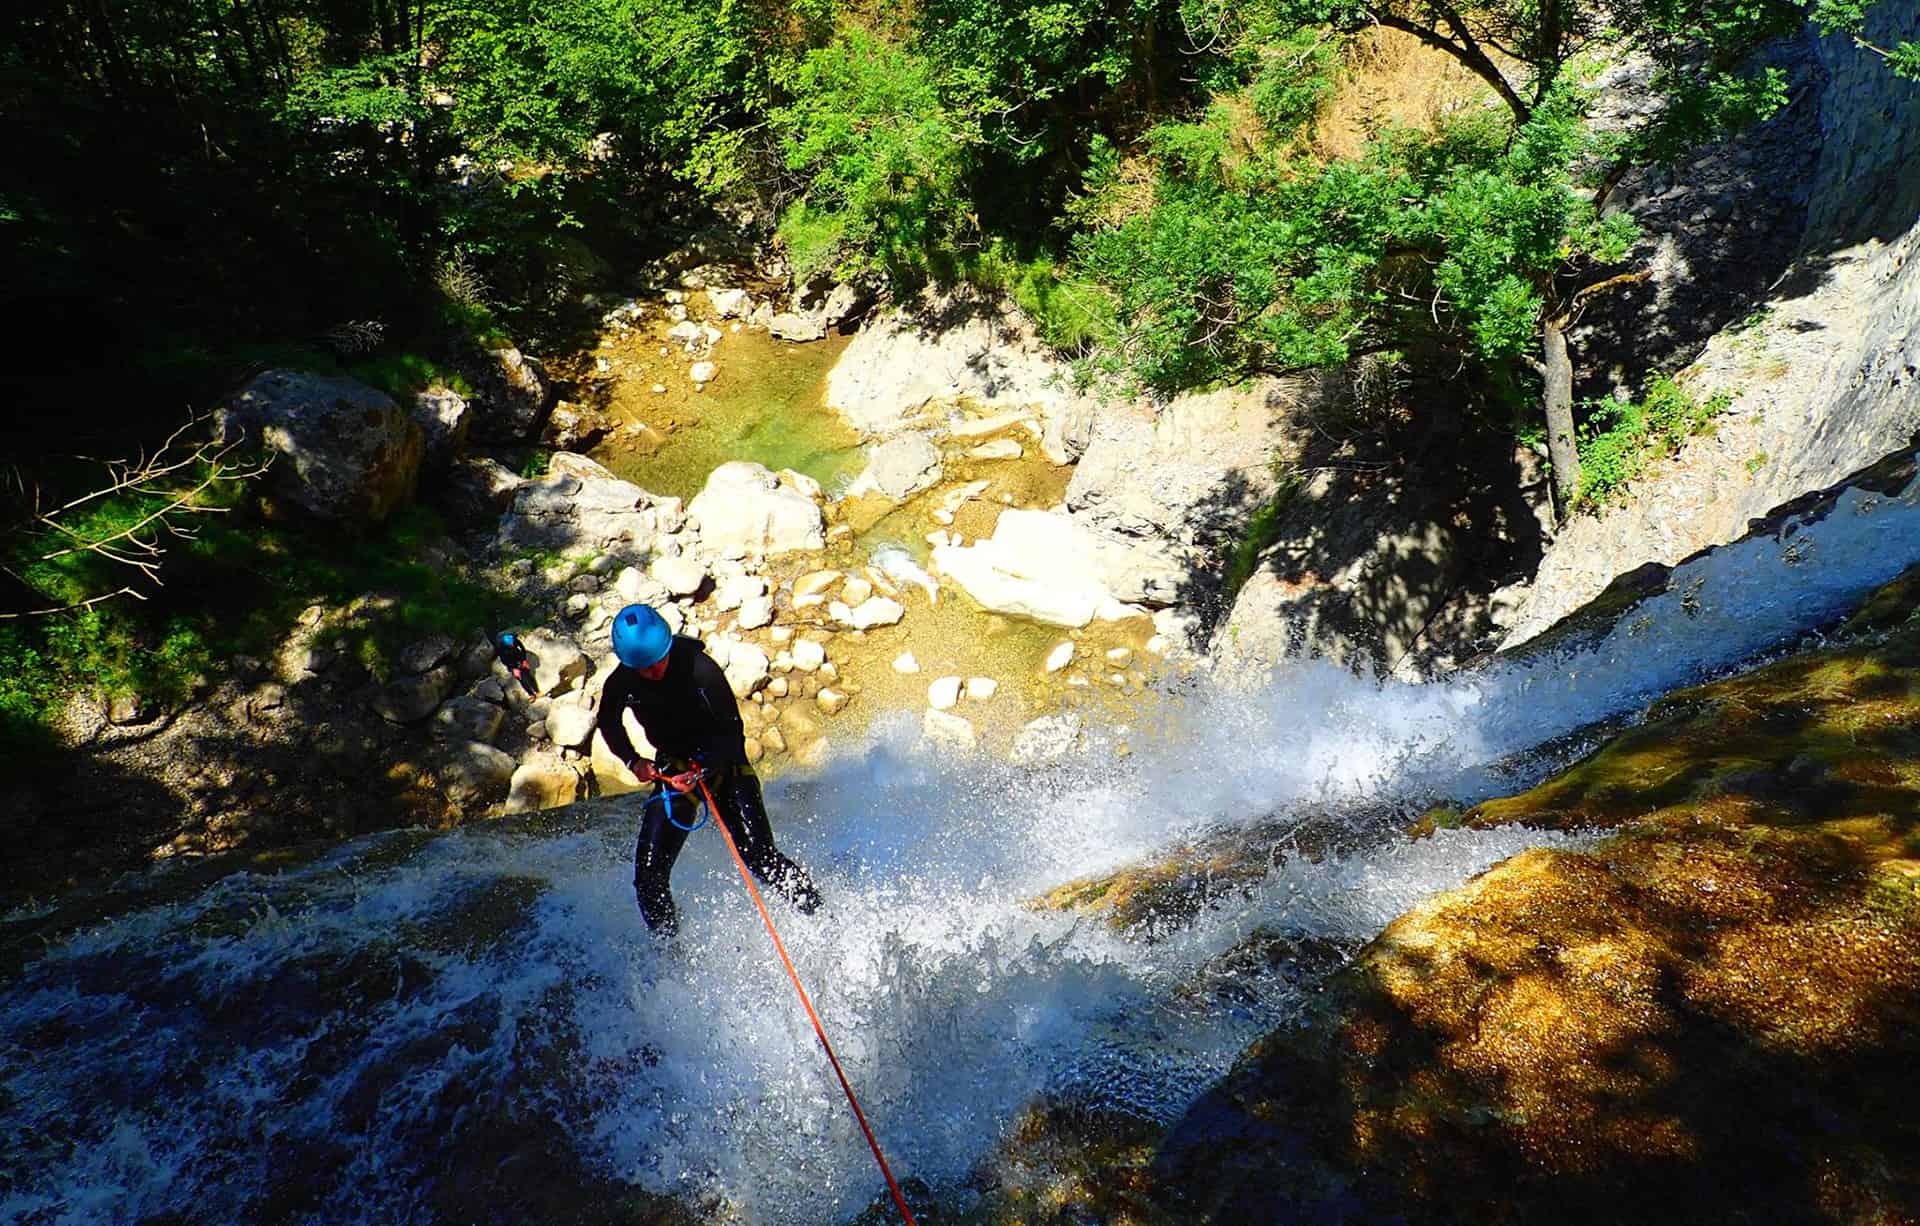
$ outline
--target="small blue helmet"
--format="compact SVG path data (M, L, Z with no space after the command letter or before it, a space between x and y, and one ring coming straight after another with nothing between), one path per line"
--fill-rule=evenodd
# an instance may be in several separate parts
M613 618L611 633L613 649L621 663L632 669L646 669L667 656L672 643L673 634L665 620L649 605L637 603L625 606Z

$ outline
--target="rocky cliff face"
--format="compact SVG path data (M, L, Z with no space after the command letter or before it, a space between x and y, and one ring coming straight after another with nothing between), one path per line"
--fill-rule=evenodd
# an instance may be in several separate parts
M1557 536L1503 645L1526 641L1601 592L1614 577L1647 562L1669 564L1709 546L1734 540L1771 507L1832 483L1901 447L1920 424L1920 200L1920 86L1894 78L1876 57L1837 37L1815 43L1819 71L1807 73L1807 112L1784 122L1807 127L1817 118L1818 141L1798 253L1755 312L1712 338L1682 379L1699 393L1731 392L1735 403L1711 433L1690 442L1676 460L1643 478L1627 503L1599 517L1575 517ZM1897 14L1887 7L1873 37L1898 40L1920 34L1920 9ZM1764 261L1775 253L1751 249L1748 261ZM1706 266L1690 270L1695 278L1716 275Z

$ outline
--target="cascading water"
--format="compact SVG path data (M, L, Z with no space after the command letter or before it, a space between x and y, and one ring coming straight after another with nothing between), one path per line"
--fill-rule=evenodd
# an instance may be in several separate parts
M23 1222L470 1220L498 1201L459 1199L463 1180L495 1192L552 1178L555 1152L599 1179L587 1196L628 1185L733 1209L750 1222L835 1222L879 1193L879 1178L717 837L696 835L675 872L686 934L666 953L639 923L628 880L634 812L555 835L473 827L442 837L382 835L273 876L238 873L186 899L147 906L55 943L0 988L0 1220ZM1041 1092L1169 1120L1302 998L1298 977L1274 972L1214 994L1204 972L1258 929L1359 943L1418 900L1551 835L1450 830L1414 844L1387 833L1317 863L1282 861L1261 883L1150 944L1026 903L1049 886L1123 865L1210 827L1410 796L1475 797L1527 782L1495 770L1509 756L1792 639L1920 557L1920 498L1913 487L1893 498L1850 492L1818 523L1709 554L1594 646L1429 685L1371 684L1315 662L1286 669L1258 694L1189 687L1072 758L1036 772L928 755L902 722L881 727L873 745L769 790L782 845L817 874L829 904L810 918L775 905L782 930L897 1172L954 1187Z

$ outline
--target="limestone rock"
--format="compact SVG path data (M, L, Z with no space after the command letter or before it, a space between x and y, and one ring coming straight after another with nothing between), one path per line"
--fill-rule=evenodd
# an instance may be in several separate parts
M548 733L555 744L563 748L578 749L585 747L596 726L596 714L591 697L583 694L555 701L545 717Z
M1042 716L1026 724L1015 737L1009 755L1014 764L1027 765L1055 760L1069 753L1075 746L1081 736L1081 727L1078 718L1070 715Z
M826 654L824 646L817 642L802 639L794 642L790 650L794 668L802 672L812 672L820 668L826 661Z
M848 605L857 607L873 595L873 584L867 579L857 576L851 576L843 582L840 594L842 600Z
M439 777L449 799L466 810L482 806L503 795L510 783L517 765L512 757L493 746L478 742L467 742L450 748L440 765Z
M493 520L510 508L524 480L500 463L488 457L462 456L452 461L441 497L458 514L477 520Z
M809 495L784 484L761 464L734 460L715 469L687 509L698 523L704 544L721 552L734 548L752 556L822 548L824 541L823 522L819 507Z
M888 437L929 416L931 406L963 401L982 411L1035 410L1051 422L1089 413L1095 402L1074 392L1070 369L1050 353L1028 320L1008 306L973 295L934 295L877 316L857 333L828 376L827 404L867 436ZM1063 446L1058 463L1071 459Z
M265 483L275 506L299 509L319 519L349 524L378 522L414 497L425 447L421 426L386 394L351 379L272 369L256 377L216 414L216 428L220 440L257 447L274 455Z
M1044 672L1051 674L1065 669L1073 660L1075 653L1075 644L1069 640L1062 640L1051 649L1045 659L1043 667Z
M434 729L438 734L465 741L475 741L491 744L496 740L504 720L504 711L499 705L474 696L450 698L434 715Z
M989 441L972 448L965 452L968 458L978 460L1008 460L1022 458L1024 450L1020 443L1013 439L1003 438Z
M677 530L684 521L680 499L659 497L618 478L591 460L569 453L556 453L550 460L547 476L523 484L516 490L512 509L501 521L498 536L503 545L511 547L634 554L651 549L659 535Z
M740 609L747 600L764 596L767 590L767 581L759 576L743 574L718 582L712 598L714 607L722 612Z
M820 690L815 697L816 704L824 711L830 715L839 713L852 701L849 695L837 689L827 687Z
M583 779L569 764L543 757L522 763L512 774L503 811L508 814L543 810L571 804L584 798Z
M920 665L911 651L901 653L892 662L892 667L896 672L904 674L913 674L920 671Z
M865 630L880 626L897 624L904 617L904 607L898 602L882 596L871 596L856 608L850 608L843 602L835 601L829 607L829 615L840 624L856 630Z
M793 592L796 597L811 596L823 593L843 578L841 571L824 569L806 573L794 581Z
M804 744L818 738L825 727L820 716L810 711L803 705L796 703L787 706L782 712L777 727L789 743L796 745Z
M963 679L957 676L946 676L933 681L928 689L928 704L933 710L940 711L948 710L957 704L963 683Z
M689 379L697 388L701 388L717 379L718 370L717 364L709 360L696 362L689 368Z
M736 640L732 642L723 670L736 698L745 698L768 682L770 675L770 661L764 651L756 645L748 642Z
M509 346L481 354L469 364L468 375L476 390L472 400L475 415L473 431L478 437L505 442L523 442L538 435L553 399L542 365Z
M427 638L415 641L401 651L399 661L402 667L411 673L425 673L450 660L455 652L455 644L451 638L444 635L432 635Z
M624 764L615 759L602 734L597 729L592 737L589 749L589 760L597 791L603 796L615 796L639 790L641 785L637 777L625 768ZM647 739L631 712L622 712L623 726L637 755L644 760L653 760L658 752Z
M673 557L657 557L649 564L649 576L674 596L690 596L698 592L707 581L706 567L692 557L682 555Z
M721 319L744 318L752 313L753 307L752 299L746 290L728 288L724 289L709 288L708 293L708 301L716 316Z
M977 741L975 730L971 722L964 718L943 710L931 709L923 714L922 734L925 740L932 744L949 749L971 751L976 747Z
M750 630L765 627L773 620L774 604L771 596L763 594L751 597L741 602L738 615L738 624L741 629Z
M1301 406L1321 393L1307 381L1261 378L1241 387L1180 395L1161 407L1144 401L1111 404L1096 418L1089 446L1076 467L1064 501L1075 519L1088 527L1119 538L1187 544L1210 541L1272 500L1277 489L1274 460L1297 452L1308 429Z
M965 693L967 698L971 700L984 700L991 699L996 694L999 684L994 678L979 676L968 678L965 685Z
M851 487L851 493L877 492L895 501L903 501L912 495L937 483L943 474L941 453L927 434L909 431L872 448L866 469Z
M798 342L808 342L823 339L826 334L826 325L821 321L790 312L783 312L773 316L768 325L770 334L776 339Z
M551 696L563 693L574 686L592 671L591 661L576 643L542 627L521 636L521 641L528 654L538 694Z
M430 716L452 690L458 679L454 669L440 666L422 675L399 678L382 687L373 699L371 705L376 712L389 722L402 724L415 723Z
M422 430L423 442L422 472L439 474L447 471L465 447L472 421L472 413L466 400L453 390L437 386L415 394L412 405L412 417Z
M1058 626L1084 627L1097 615L1109 615L1114 604L1130 601L1164 604L1176 600L1185 577L1177 564L1158 552L1097 536L1061 513L1010 509L1000 515L993 537L970 546L936 545L933 551L934 567L964 587L975 600L992 610Z

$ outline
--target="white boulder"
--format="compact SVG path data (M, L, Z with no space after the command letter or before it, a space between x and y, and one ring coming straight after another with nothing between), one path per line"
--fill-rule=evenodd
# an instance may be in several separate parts
M688 513L699 525L702 540L717 551L737 550L761 556L824 547L824 527L820 509L812 497L784 482L760 464L735 460L715 468L702 490L688 506Z

